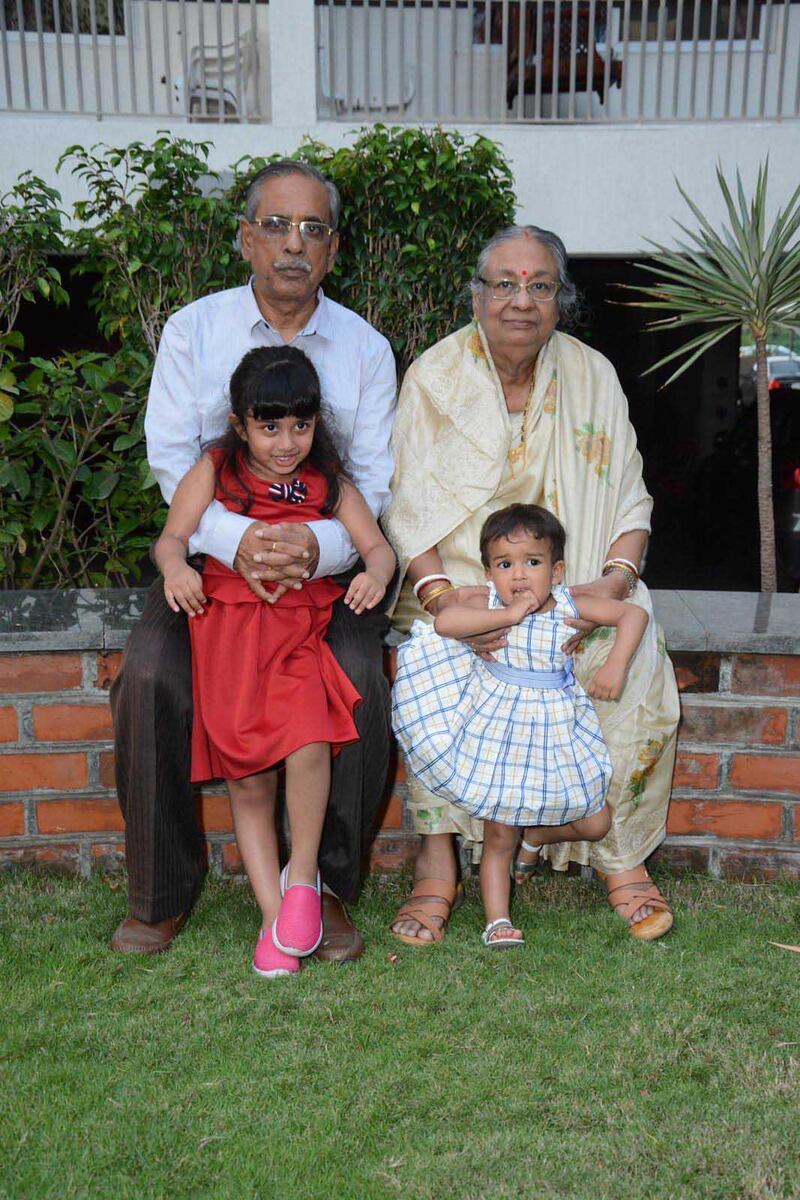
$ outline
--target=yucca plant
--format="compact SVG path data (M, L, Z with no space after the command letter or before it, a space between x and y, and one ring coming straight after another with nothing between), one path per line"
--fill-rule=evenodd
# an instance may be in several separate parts
M654 364L646 374L673 362L680 362L663 387L679 377L707 350L742 325L750 329L756 349L758 456L758 501L762 591L776 591L775 537L772 492L772 445L767 366L767 345L771 328L779 324L796 330L800 328L800 186L767 230L766 211L768 164L766 160L759 168L754 194L748 201L737 169L735 198L719 166L716 173L731 223L718 232L677 182L679 192L700 226L693 232L676 220L688 241L678 241L674 250L648 240L655 252L652 262L635 264L657 276L660 282L651 286L637 286L631 289L648 298L633 302L636 306L660 310L668 315L647 324L653 330L699 325L708 327Z

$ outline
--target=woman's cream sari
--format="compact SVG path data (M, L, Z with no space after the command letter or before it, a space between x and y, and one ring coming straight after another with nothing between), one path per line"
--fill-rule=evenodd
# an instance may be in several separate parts
M509 460L509 451L520 439L520 421L510 417L483 331L475 322L427 350L410 368L403 383L392 443L395 463L391 505L384 518L385 530L399 557L402 577L412 559L436 545L449 576L460 586L486 582L478 553L480 527L491 513L512 503L540 503L558 515L567 530L566 583L575 585L599 578L610 546L625 532L648 529L652 503L642 481L642 463L617 375L606 358L570 336L556 331L540 351L527 421L526 445ZM674 758L679 705L676 685L660 628L652 620L630 667L626 688L620 702L595 702L615 771L607 800L614 816L611 831L601 843L564 843L544 851L557 869L565 869L570 860L613 873L639 865L663 839ZM408 801L418 834L459 832L480 853L481 825L411 780ZM576 675L584 684L609 654L615 630L601 627L585 640L575 657ZM394 627L406 633L415 618L425 618L406 580L394 610ZM631 600L653 614L648 589L641 582Z

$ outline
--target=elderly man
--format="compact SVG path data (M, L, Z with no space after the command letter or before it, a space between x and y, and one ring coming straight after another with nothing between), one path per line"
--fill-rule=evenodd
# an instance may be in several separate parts
M240 228L242 254L253 270L249 284L205 297L176 312L166 324L156 360L146 416L148 459L167 503L204 444L221 434L228 423L227 383L239 360L252 347L291 344L303 350L315 364L344 462L376 517L387 504L392 467L389 444L396 389L395 367L389 342L356 314L326 298L319 285L333 265L338 247L339 196L335 186L310 165L284 160L266 167L250 184ZM111 941L116 950L149 953L166 950L184 923L202 883L204 862L189 779L192 700L190 651L186 617L169 610L159 580L149 592L143 616L130 636L121 674L112 691L116 741L117 790L125 818L130 910ZM382 671L381 640L386 620L380 612L355 615L339 600L329 630L328 643L364 699L355 717L361 740L335 757L330 802L321 848L324 936L316 956L333 962L355 959L363 952L363 943L340 901L358 897L363 856L385 781L389 747L388 690ZM216 501L208 506L189 551L209 554L239 571L256 594L265 599L264 580L293 585L309 577L343 574L357 558L346 531L336 519L273 528L228 511Z

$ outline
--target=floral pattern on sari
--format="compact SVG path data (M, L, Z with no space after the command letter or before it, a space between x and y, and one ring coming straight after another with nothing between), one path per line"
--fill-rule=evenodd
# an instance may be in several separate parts
M603 430L597 430L591 422L586 422L582 427L573 429L576 436L576 445L579 452L595 470L598 477L605 482L608 482L612 448L612 441Z
M627 799L637 808L646 789L648 778L652 773L664 750L669 736L665 734L658 738L647 740L638 757L640 768L632 772L629 778L627 792Z
M543 412L549 415L555 415L557 403L557 372L554 367L552 376L548 385L543 402Z
M468 340L467 347L470 353L475 361L487 361L487 356L481 338L477 323L473 321L473 328Z

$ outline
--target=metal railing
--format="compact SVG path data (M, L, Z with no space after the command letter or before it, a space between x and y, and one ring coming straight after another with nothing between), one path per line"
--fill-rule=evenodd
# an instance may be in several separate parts
M263 65L267 62L267 0L0 0L0 109L27 112L48 112L102 115L170 115L198 121L263 121L269 115L269 97Z
M800 116L800 4L767 0L317 0L318 108L320 117L349 121L609 122L755 119Z

